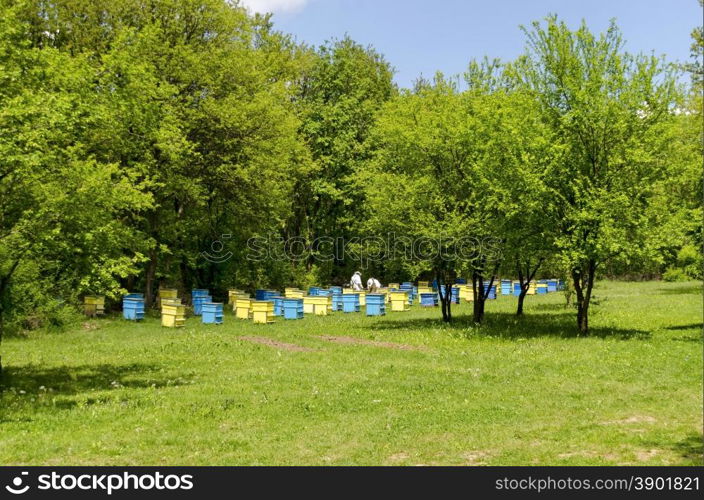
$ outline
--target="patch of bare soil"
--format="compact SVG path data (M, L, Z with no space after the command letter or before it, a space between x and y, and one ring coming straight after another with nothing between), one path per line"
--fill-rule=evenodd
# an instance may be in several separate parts
M653 417L646 415L635 415L622 419L602 422L603 425L621 425L626 424L649 423L655 423L657 420Z
M403 452L399 452L388 457L387 461L394 463L402 462L410 458L410 457L407 453Z
M332 336L325 335L317 337L323 340L336 343L343 344L369 345L371 346L389 348L401 350L420 351L427 351L427 348L423 347L389 342L377 341L346 336Z
M648 450L639 450L635 452L635 456L638 461L641 462L647 461L653 458L659 454L659 450L653 449Z
M243 340L268 346L274 348L294 352L314 352L317 350L310 348L306 347L295 344L286 343L274 340L270 338L258 336L244 336L239 338Z
M466 465L485 465L487 460L490 456L490 454L484 451L478 450L464 452L461 456L464 460Z

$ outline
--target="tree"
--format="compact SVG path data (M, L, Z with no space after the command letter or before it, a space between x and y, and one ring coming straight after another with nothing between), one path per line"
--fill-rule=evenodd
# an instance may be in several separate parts
M493 156L501 161L494 167L493 180L500 186L503 197L499 207L500 211L498 237L501 247L501 270L518 277L521 292L518 297L516 315L522 315L524 301L531 282L544 262L550 259L554 251L555 199L544 180L565 150L554 139L550 130L541 119L538 97L517 85L514 64L503 64L498 60L485 59L481 62L472 61L464 77L470 92L482 94L494 94L499 120L494 120L492 129L488 133L495 145Z
M692 84L697 93L701 95L704 82L704 26L700 25L694 28L691 33L692 41L690 47L690 52L692 61L683 65L683 69L691 74ZM701 7L704 8L704 0L698 0Z
M287 225L287 237L301 237L309 243L318 238L354 238L366 193L354 189L352 175L358 166L368 161L372 153L367 139L379 108L395 94L396 88L392 81L393 71L388 62L371 47L364 47L348 38L325 43L312 53L312 60L303 72L298 84L297 105L301 120L300 132L310 150L315 168L298 181L293 199L294 216ZM325 279L339 279L342 272L348 278L350 269L344 268L344 261L338 260L327 264L335 264L337 269L331 268L321 276ZM311 266L314 261L310 260L306 263Z
M372 162L358 170L358 180L367 197L367 228L375 234L392 233L397 237L402 236L415 250L412 255L398 256L412 269L424 268L432 271L446 291L441 294L443 320L451 321L451 289L458 270L468 268L472 271L475 294L474 321L482 323L487 287L492 285L498 262L492 252L492 243L496 238L501 203L506 199L498 178L509 173L502 167L510 155L501 153L503 147L502 136L493 134L501 121L505 108L501 106L503 96L459 91L454 83L438 75L433 84L420 84L415 92L405 92L385 105L381 111L372 137L375 156Z
M153 302L158 282L186 289L196 285L230 282L235 269L245 276L254 264L244 259L217 264L201 258L200 253L226 233L231 247L246 248L245 241L251 236L281 227L290 212L289 201L295 182L310 165L305 146L297 135L299 124L294 107L292 84L298 74L297 49L290 39L273 32L269 17L249 17L244 10L221 0L105 1L62 0L45 4L45 14L32 22L41 30L56 34L50 43L57 51L83 57L99 74L95 91L105 112L103 121L95 129L92 143L96 157L117 164L152 196L154 203L151 209L132 215L131 226L140 231L148 248L146 266L137 273L149 304Z
M584 24L574 32L554 16L549 16L544 26L537 22L532 24L532 30L524 29L528 39L527 50L516 73L522 84L539 98L543 119L567 150L563 160L545 180L558 199L558 221L556 244L561 258L569 268L577 299L577 319L579 332L588 333L588 312L597 269L609 259L627 259L638 254L645 232L644 216L652 184L663 174L662 144L658 139L658 130L671 120L676 91L672 71L657 57L625 54L621 36L614 22L601 36L594 36Z
M115 297L120 291L120 279L135 271L144 257L135 241L135 232L126 222L130 213L151 207L151 200L115 162L104 161L93 154L92 132L103 119L103 109L93 91L96 75L85 59L69 56L51 48L51 33L33 34L31 24L23 22L23 16L31 5L25 2L8 2L4 0L0 4L4 14L0 22L0 184L0 340L4 329L4 321L8 314L40 310L61 295L74 299L80 294L91 292Z

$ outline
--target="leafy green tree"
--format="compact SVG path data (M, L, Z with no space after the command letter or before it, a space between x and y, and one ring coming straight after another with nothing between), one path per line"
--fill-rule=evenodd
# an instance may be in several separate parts
M704 26L700 25L694 28L691 33L692 42L690 47L691 61L683 65L684 69L691 74L692 80L692 84L698 94L702 94L702 87L704 84ZM704 0L698 0L701 7L704 8Z
M131 225L140 231L148 247L147 261L138 274L148 303L152 303L158 282L187 289L194 285L231 284L236 270L249 281L254 271L242 255L223 264L204 260L200 254L226 233L230 248L245 248L247 238L280 227L291 211L289 201L297 178L310 166L305 146L297 135L298 126L291 82L297 78L299 51L290 39L273 31L268 17L249 17L244 10L221 0L126 0L87 2L76 0L61 0L45 4L39 29L56 34L51 45L61 52L84 57L99 75L95 91L105 112L101 124L94 129L94 154L102 160L116 163L155 200L152 209L133 214Z
M514 65L503 64L498 60L485 60L481 62L472 61L464 77L470 92L482 94L494 94L494 119L491 130L487 134L495 144L493 155L500 162L495 166L486 165L502 175L492 174L493 180L501 188L502 200L498 208L499 212L497 237L501 250L501 271L517 277L521 288L517 303L517 315L523 315L523 304L531 282L545 261L549 261L554 253L555 197L545 182L546 177L564 152L564 148L555 141L549 128L541 119L538 99L533 94L515 85Z
M287 237L301 237L310 242L318 238L343 238L348 240L357 236L358 223L365 199L365 193L355 189L352 179L353 172L371 158L370 144L367 139L379 108L396 93L396 88L392 81L393 70L383 57L371 47L364 47L348 38L325 43L312 53L312 60L304 70L298 82L297 104L302 122L300 130L314 161L314 169L298 181L293 200L295 215L287 225ZM348 278L350 269L343 260L325 262L330 268L326 277L335 279Z
M405 92L383 107L373 137L376 154L374 160L359 172L360 184L367 194L369 230L376 234L391 233L405 238L419 249L413 255L402 257L413 270L431 269L445 291L442 295L442 312L444 321L451 321L450 291L459 270L469 270L473 276L475 322L482 323L487 289L492 286L500 261L492 251L500 235L502 207L508 200L504 187L512 174L511 149L505 148L512 139L509 134L494 133L502 127L510 107L504 94L486 94L479 92L460 92L454 83L438 75L433 84L420 84L414 92Z
M0 189L0 337L6 316L27 313L62 295L72 299L84 293L100 293L113 297L120 293L120 279L136 271L143 258L134 230L126 222L131 212L147 209L152 201L115 162L104 161L93 154L92 132L104 120L103 109L93 90L96 74L84 58L71 56L51 48L51 32L32 33L33 24L23 22L25 13L31 11L29 2L10 2L3 0L0 4L4 12L0 24ZM37 283L47 287L38 291Z
M582 334L588 333L588 312L597 269L610 259L628 259L640 253L646 230L645 215L653 183L663 175L663 145L658 136L671 119L676 92L672 70L654 56L633 56L623 51L623 42L616 25L612 23L604 34L595 37L584 24L574 32L554 16L549 16L544 26L537 22L526 33L528 39L527 50L516 73L522 83L539 98L544 119L559 141L567 148L562 163L545 179L559 201L556 244L561 258L569 268L576 294L578 327Z

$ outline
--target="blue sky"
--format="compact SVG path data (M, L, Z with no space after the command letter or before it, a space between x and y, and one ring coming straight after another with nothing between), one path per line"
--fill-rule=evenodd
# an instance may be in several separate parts
M495 0L491 1L463 0L240 0L254 10L273 12L276 28L292 34L299 40L314 45L349 34L353 39L365 45L372 44L396 69L395 81L406 88L420 75L430 77L439 69L447 75L462 73L470 59L486 56L509 60L522 53L525 37L518 27L543 18L547 13L556 13L573 28L584 18L592 31L600 32L605 29L610 18L615 18L623 34L627 51L664 54L671 60L685 60L689 58L690 32L694 27L702 24L702 11L697 0Z

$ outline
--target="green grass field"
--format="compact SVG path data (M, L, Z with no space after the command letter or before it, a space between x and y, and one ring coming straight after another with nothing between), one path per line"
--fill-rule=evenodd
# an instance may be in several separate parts
M258 326L226 315L224 326L205 326L192 317L183 329L162 329L156 317L136 325L115 317L88 321L79 329L62 333L33 332L24 337L6 339L2 345L5 374L0 401L0 464L69 465L236 465L240 464L529 465L702 464L702 300L700 283L599 283L595 291L598 303L592 310L590 338L574 338L574 311L563 307L562 293L527 298L527 317L514 318L515 298L505 296L487 305L487 324L480 329L471 327L469 305L455 306L456 323L448 326L439 321L439 311L415 308L381 318L342 314ZM243 337L264 337L280 344L262 344ZM353 337L335 343L319 336ZM292 350L290 344L308 349Z

